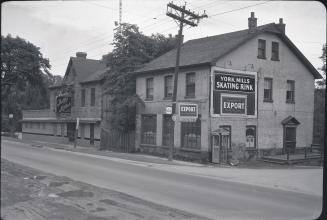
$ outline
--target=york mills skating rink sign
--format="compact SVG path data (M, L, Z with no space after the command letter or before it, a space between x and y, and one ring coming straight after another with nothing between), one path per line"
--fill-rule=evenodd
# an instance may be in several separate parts
M256 96L257 84L256 73L254 72L235 70L219 68L218 67L213 69L212 74L212 94L211 99L212 105L211 112L212 116L239 116L239 115L252 117L256 115Z

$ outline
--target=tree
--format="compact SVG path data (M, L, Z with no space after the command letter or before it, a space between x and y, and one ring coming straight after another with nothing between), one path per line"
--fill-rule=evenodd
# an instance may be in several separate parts
M13 114L12 125L16 130L20 130L20 125L19 121L22 117L22 109L37 109L49 107L49 101L48 86L59 80L57 76L53 76L49 71L50 67L49 60L44 58L40 51L40 49L31 43L17 36L15 39L9 35L5 36L7 37L1 36L1 90L2 130L9 130L9 123L8 114Z
M111 69L107 75L106 84L107 91L106 92L111 98L111 115L110 124L117 129L125 132L134 129L135 123L135 106L138 101L138 98L135 94L135 76L130 73L141 67L145 63L149 62L155 58L174 48L176 44L176 39L171 37L167 38L164 35L158 34L147 36L141 33L136 25L123 23L121 27L121 31L117 30L115 33L113 42L114 48L112 52L106 55L105 59L107 64Z
M319 71L320 69L323 73L323 79L319 80L317 80L317 83L318 87L325 87L326 85L326 44L324 44L322 50L322 56L318 57L322 60L323 64L321 68L318 68Z
M315 89L314 100L314 126L313 139L313 143L319 144L324 147L325 139L325 106L326 96L325 98L326 92L326 44L324 44L322 50L322 56L319 58L322 60L323 64L321 68L319 68L323 73L323 79L317 81L317 88Z

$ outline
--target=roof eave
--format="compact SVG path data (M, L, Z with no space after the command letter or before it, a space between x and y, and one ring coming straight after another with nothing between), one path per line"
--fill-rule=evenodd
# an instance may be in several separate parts
M175 67L165 67L167 68L151 69L153 70L139 71L131 72L131 74L137 75L150 73L155 72L159 72L170 71L175 69ZM211 64L211 62L205 62L201 63L187 65L179 66L180 69L192 68L193 67L206 66L206 65L210 66Z

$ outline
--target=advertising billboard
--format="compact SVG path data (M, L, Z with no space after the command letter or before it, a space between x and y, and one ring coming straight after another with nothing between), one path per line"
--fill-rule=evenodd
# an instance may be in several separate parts
M59 113L71 113L71 97L69 96L57 96L56 101L56 112Z
M237 116L256 117L257 83L257 77L256 72L245 71L228 69L217 67L213 67L212 70L211 105L211 114L213 117L226 116Z

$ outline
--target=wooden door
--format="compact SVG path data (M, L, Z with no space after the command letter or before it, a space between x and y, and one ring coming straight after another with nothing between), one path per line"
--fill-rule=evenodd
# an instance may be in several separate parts
M290 153L294 153L295 152L296 144L296 127L289 127L285 126L284 129L284 149L286 153L288 149Z

